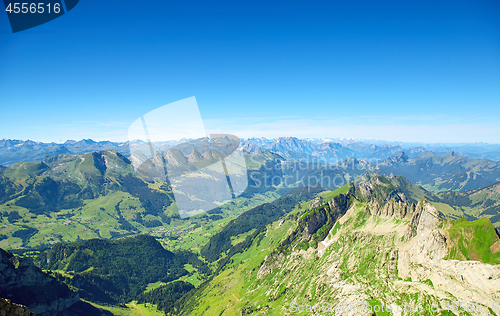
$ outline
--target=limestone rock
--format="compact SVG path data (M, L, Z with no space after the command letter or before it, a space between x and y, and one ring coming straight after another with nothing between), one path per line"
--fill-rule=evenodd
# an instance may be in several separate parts
M44 273L30 262L18 258L0 248L0 297L3 297L13 302L27 306L34 313L39 316L49 315L53 315L66 309L79 301L79 297L77 293L73 292L65 285L60 283L54 278Z
M34 312L29 311L31 310L25 306L19 304L13 303L9 300L4 298L0 298L0 316L35 316Z

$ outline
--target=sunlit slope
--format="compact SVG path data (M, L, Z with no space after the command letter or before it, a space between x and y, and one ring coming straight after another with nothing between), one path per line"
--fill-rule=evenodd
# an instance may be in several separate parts
M342 313L352 315L373 315L375 306L422 306L423 310L413 314L436 315L428 309L438 302L441 307L460 301L480 303L473 308L482 309L485 316L492 313L487 307L500 306L500 275L498 238L488 218L471 223L464 219L457 221L447 221L440 218L439 213L426 199L413 203L385 177L373 176L366 181L350 187L348 192L328 196L328 201L318 198L310 203L302 203L285 217L267 225L242 252L233 255L226 265L213 280L194 294L184 307L184 315L274 315L293 314L294 308L326 303L339 306L358 302L368 310ZM475 315L480 313L461 311L459 315ZM374 314L385 315L379 311Z
M495 227L500 228L500 183L495 183L480 189L463 192L443 192L438 194L439 199L444 203L453 206L453 212L449 215L453 215L456 217L464 217L472 219L484 217L487 217L494 223Z

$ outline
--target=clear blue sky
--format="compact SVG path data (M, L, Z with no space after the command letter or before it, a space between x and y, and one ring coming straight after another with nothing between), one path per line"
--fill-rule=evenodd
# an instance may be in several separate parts
M58 19L32 29L12 34L5 12L0 12L0 138L32 139L40 141L62 141L69 139L126 140L128 126L140 116L165 104L195 95L207 130L233 133L240 136L356 137L406 141L442 142L482 141L500 144L500 4L499 0L485 1L373 1L241 1L177 1L162 0L134 1L113 0L99 1L82 0L74 9Z

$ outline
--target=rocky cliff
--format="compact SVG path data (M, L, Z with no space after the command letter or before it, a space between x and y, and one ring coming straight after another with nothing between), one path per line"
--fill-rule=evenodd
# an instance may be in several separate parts
M328 194L316 199L292 212L283 220L268 225L265 236L259 236L248 250L232 258L234 265L229 266L192 300L192 309L185 312L190 315L202 315L206 305L216 314L293 315L302 310L312 315L325 315L324 308L338 315L500 315L500 259L495 247L499 240L489 219L472 222L466 220L448 221L441 219L437 210L426 199L416 202L412 201L387 178L375 176L353 186L346 193L327 198ZM452 260L459 255L476 260Z
M7 299L2 301L4 305L1 310L10 310L6 315L17 315L15 314L8 314L16 309L16 313L22 309L18 304L26 306L30 309L23 310L29 315L29 311L39 316L60 315L102 315L99 310L86 303L80 301L78 294L72 291L65 285L60 283L54 278L46 274L30 262L16 256L0 248L0 297ZM7 304L7 300L12 303Z
M9 300L8 299L0 298L0 316L35 316L35 314L30 311L27 307L19 304L13 303Z

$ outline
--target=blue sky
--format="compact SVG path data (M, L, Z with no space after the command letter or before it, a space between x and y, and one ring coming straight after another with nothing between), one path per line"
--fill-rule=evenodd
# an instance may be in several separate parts
M349 137L398 141L500 143L500 2L494 1L216 1L117 1L82 1L71 12L46 24L18 33L12 33L5 13L0 13L0 138L31 139L39 141L63 141L67 139L126 140L128 127L140 116L168 103L195 95L207 130L231 133L241 137L262 136L333 137Z

